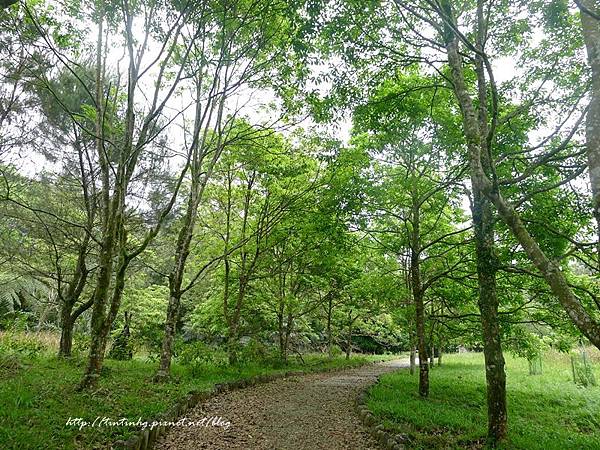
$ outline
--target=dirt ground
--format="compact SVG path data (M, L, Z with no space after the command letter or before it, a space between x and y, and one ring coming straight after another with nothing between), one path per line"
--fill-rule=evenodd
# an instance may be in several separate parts
M362 425L355 412L354 401L361 389L375 382L378 375L407 366L407 361L395 360L342 371L286 378L244 389L221 394L199 405L186 415L186 420L199 423L203 418L214 425L204 426L174 427L155 444L157 449L184 450L209 449L213 450L244 449L277 450L298 449L357 450L378 449L378 445Z

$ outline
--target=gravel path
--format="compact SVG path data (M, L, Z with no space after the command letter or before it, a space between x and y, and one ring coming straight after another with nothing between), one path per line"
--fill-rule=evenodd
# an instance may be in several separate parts
M204 418L221 418L221 423L229 421L231 426L208 426L174 427L155 446L159 449L195 450L200 449L225 450L233 449L246 450L293 450L298 449L363 450L380 448L363 426L355 413L354 402L359 390L376 381L377 375L407 366L405 361L395 360L332 373L315 374L281 379L265 384L220 394L199 405L186 415L187 420L197 422Z

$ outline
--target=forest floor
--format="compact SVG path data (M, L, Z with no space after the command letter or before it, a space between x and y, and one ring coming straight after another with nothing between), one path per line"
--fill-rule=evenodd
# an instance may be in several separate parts
M220 418L221 424L230 422L229 426L205 426L175 427L157 443L156 449L212 449L216 450L231 449L319 449L338 450L345 449L360 450L380 448L363 426L355 412L354 403L359 391L374 383L379 375L408 366L405 360L393 360L368 366L331 373L322 373L284 378L262 385L221 394L197 406L185 418L198 424L204 418Z

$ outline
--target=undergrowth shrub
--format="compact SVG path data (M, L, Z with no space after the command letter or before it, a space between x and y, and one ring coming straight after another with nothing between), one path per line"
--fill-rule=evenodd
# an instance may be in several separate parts
M204 369L210 366L219 367L226 364L226 360L221 352L200 341L196 341L185 343L181 340L176 340L174 353L179 363L189 368L191 376L198 376L202 374Z
M265 345L265 344L255 339L251 339L248 343L239 349L238 358L240 364L249 364L256 363L262 365L276 368L284 365L284 363L281 359L277 351L273 347Z
M108 355L110 359L121 360L131 360L133 356L133 348L128 335L123 333L119 333L114 340Z
M596 381L593 370L593 366L589 361L585 353L581 355L571 355L571 360L573 379L574 383L585 387L592 386L596 386Z
M0 354L7 355L16 355L29 358L34 358L49 350L34 334L9 331L0 332Z

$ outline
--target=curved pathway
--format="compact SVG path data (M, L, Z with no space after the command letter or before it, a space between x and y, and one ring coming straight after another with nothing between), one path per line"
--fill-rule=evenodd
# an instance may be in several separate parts
M223 450L235 449L244 450L314 450L318 449L337 450L363 450L380 448L363 426L355 412L354 401L360 390L375 382L378 375L408 366L406 361L396 360L341 371L284 378L265 384L220 394L200 404L185 416L187 420L198 422L203 418L221 417L221 424L228 420L231 424L228 428L221 426L174 427L155 445L156 449L185 450L200 449Z

